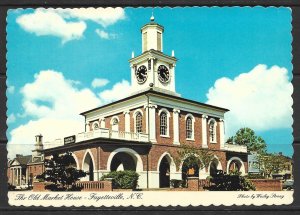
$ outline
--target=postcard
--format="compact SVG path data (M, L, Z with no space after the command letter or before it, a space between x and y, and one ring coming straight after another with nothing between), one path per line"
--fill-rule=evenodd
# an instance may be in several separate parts
M188 7L118 8L63 8L10 9L7 14L7 108L8 168L7 172L9 205L18 206L95 206L143 206L274 205L287 205L293 202L294 181L293 176L292 95L292 9L285 7Z

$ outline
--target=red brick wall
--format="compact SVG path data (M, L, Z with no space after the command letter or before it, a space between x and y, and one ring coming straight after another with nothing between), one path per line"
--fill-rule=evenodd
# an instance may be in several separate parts
M35 176L42 174L44 171L44 165L42 164L31 164L27 166L28 170L28 175L30 178L31 173L33 177L37 177Z
M255 185L256 189L256 191L281 191L282 189L282 182L280 180L268 179L251 179L252 183Z
M179 139L181 144L183 143L194 146L198 146L198 147L202 145L202 123L200 114L190 113L191 114L192 114L195 120L194 125L194 141L190 141L186 139L186 122L185 118L188 113L189 115L189 112L181 111L179 115Z
M149 166L151 171L157 171L159 163L158 165L158 163L161 156L166 152L167 152L172 156L175 163L176 164L175 160L178 155L177 152L180 149L178 148L180 147L176 146L171 147L167 145L154 144L156 145L153 145L149 153ZM227 163L226 158L226 153L223 151L213 151L213 154L216 155L221 163L223 171L226 171L226 167ZM180 167L177 164L176 169L177 167L177 171Z
M110 124L111 120L114 116L117 116L119 119L119 126L118 124L119 131L125 131L125 117L123 112L116 114L111 116L105 117L105 128L109 128L110 130L112 129L112 125Z
M83 159L85 158L84 156L86 152L87 149L81 149L83 150L72 151L77 158L78 160L79 169L82 169L82 165L84 161ZM99 165L97 163L97 148L90 148L91 153L95 163L94 168L95 171L97 169Z

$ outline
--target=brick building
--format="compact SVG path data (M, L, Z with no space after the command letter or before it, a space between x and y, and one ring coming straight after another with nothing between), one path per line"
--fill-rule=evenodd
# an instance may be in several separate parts
M42 174L44 171L44 157L42 153L43 148L42 141L42 135L37 135L36 138L35 148L32 152L32 155L28 155L24 156L19 154L18 153L14 159L8 162L7 177L8 175L8 183L17 187L18 188L24 188L31 187L34 180L35 180L36 176Z
M50 147L44 150L44 156L50 156L54 153L62 153L68 151L73 153L75 167L91 173L82 181L95 181L100 179L102 175L115 170L135 170L140 176L138 184L140 188L150 188L169 187L171 179L182 179L183 173L183 162L179 165L175 165L174 154L184 144L202 148L206 148L214 153L214 157L208 168L196 169L195 175L200 178L205 178L217 170L227 171L236 168L243 174L247 174L247 147L225 144L224 137L224 115L228 110L224 108L214 106L183 98L175 91L175 70L177 61L173 51L171 56L163 54L163 37L164 27L154 22L155 18L151 17L151 22L141 27L142 39L142 54L134 56L129 60L131 71L131 95L125 98L80 114L85 117L85 131L81 133L58 140L53 143L49 143ZM54 147L56 143L62 144Z

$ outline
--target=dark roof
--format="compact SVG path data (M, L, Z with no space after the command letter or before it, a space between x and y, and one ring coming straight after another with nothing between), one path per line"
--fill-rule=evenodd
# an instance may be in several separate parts
M16 158L15 158L9 162L9 167L13 162L15 159L21 166L25 166L29 164L31 164L43 162L42 157L32 157L32 155L27 155L25 156L21 155L17 155Z
M187 102L202 106L211 108L226 112L229 111L228 109L203 103L188 99L183 98L178 96L168 94L152 90L151 88L150 90L146 91L136 94L132 95L117 101L101 106L84 112L80 113L80 115L86 115L86 114L97 110L100 109L111 106L115 104L123 102L140 96L143 95L153 94L175 99L180 100L184 102Z
M21 165L27 165L31 159L33 157L30 155L25 155L27 156L19 155L14 159L14 160L18 161L20 164Z

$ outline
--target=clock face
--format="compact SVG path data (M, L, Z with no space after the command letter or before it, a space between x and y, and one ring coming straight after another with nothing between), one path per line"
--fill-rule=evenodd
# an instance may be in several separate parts
M146 66L143 65L141 66L137 69L135 73L138 83L140 84L144 83L147 79L147 70Z
M160 65L158 68L158 76L159 80L163 83L167 83L170 79L170 73L168 69L165 65Z

